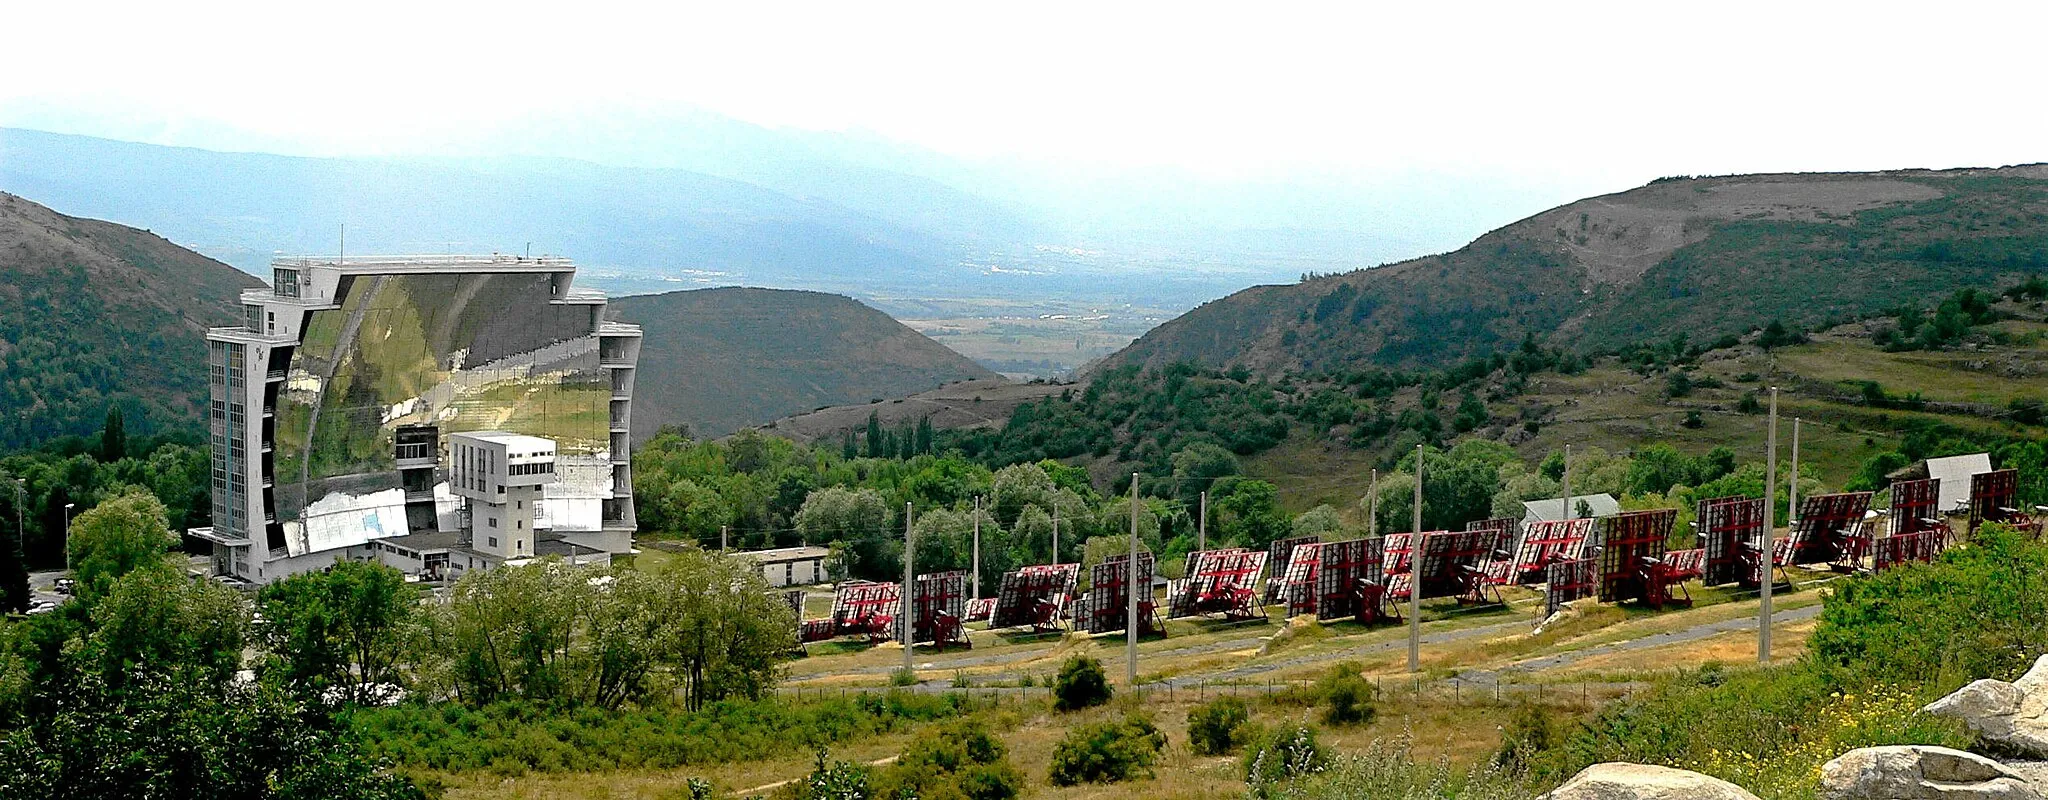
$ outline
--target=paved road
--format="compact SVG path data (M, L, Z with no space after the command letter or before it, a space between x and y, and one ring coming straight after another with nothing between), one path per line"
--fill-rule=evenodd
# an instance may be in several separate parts
M1574 650L1519 662L1495 671L1476 670L1460 673L1460 679L1482 683L1496 682L1505 677L1551 670L1597 656L1613 653L1635 651L1695 641L1730 632L1757 630L1757 616L1745 616L1716 622L1706 623L1678 630L1656 633L1633 639ZM1774 613L1774 623L1779 624L1808 620L1818 616L1823 607L1819 603Z

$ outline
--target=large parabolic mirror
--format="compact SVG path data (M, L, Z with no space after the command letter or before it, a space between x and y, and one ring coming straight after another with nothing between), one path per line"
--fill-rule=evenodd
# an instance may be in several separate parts
M310 312L276 405L274 517L284 528L285 546L295 555L408 532L393 436L400 426L432 424L445 434L481 430L508 431L553 439L566 468L551 496L583 501L553 510L558 529L597 529L597 498L609 496L609 378L599 367L596 305L552 303L548 274L462 274L343 276L337 290L339 308Z

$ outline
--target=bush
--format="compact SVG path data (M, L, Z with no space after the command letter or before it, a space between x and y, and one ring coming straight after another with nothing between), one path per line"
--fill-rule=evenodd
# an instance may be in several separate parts
M1056 786L1070 786L1082 783L1111 783L1125 780L1141 772L1148 775L1167 739L1149 719L1141 715L1129 715L1119 722L1096 723L1075 728L1054 747L1048 779Z
M1551 750L1562 742L1563 736L1555 721L1555 712L1545 707L1525 700L1516 705L1503 729L1502 742L1493 759L1494 765L1519 771L1525 769L1538 757ZM1718 683L1721 674L1719 664L1713 664L1713 679ZM1708 672L1704 666L1701 673L1704 677Z
M1370 722L1377 713L1373 705L1374 686L1360 675L1361 667L1354 662L1345 662L1334 667L1317 682L1316 691L1324 707L1322 717L1325 723L1334 726L1354 725Z
M1243 744L1248 733L1249 715L1248 706L1241 700L1232 696L1222 696L1191 709L1188 713L1187 723L1190 749L1197 754L1213 756L1227 754Z
M1262 797L1275 785L1289 782L1321 772L1329 765L1330 757L1319 744L1315 729L1304 724L1278 727L1259 739L1255 747L1248 749L1243 762L1244 780L1254 795Z
M1107 703L1114 695L1100 660L1078 655L1069 658L1062 666L1053 684L1054 708L1058 711L1074 711Z
M1856 685L1861 677L1953 687L1983 677L2012 678L2027 667L2033 657L2048 649L2048 548L1997 524L1986 524L1973 538L1969 547L1951 549L1933 564L1896 569L1843 581L1828 600L1809 643L1811 658L1837 675L1838 683Z
M894 765L882 771L874 783L873 798L917 797L921 800L1007 800L1021 795L1024 784L1023 775L1008 761L1004 746L977 721L962 720L930 728L914 741Z

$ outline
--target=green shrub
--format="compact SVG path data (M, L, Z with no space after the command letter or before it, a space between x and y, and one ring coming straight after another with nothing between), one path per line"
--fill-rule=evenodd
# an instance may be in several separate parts
M1069 786L1085 783L1112 783L1128 779L1141 772L1149 776L1167 737L1147 718L1141 715L1130 715L1120 721L1084 725L1073 729L1054 747L1048 780L1056 786Z
M889 673L889 685L893 687L906 687L915 685L919 683L919 679L913 670L899 668Z
M933 727L919 736L893 765L882 771L875 781L873 796L880 798L915 797L921 800L1007 800L1021 795L1024 785L1023 776L1008 760L1004 747L976 720L961 720Z
M1519 771L1527 768L1531 762L1562 743L1563 734L1556 722L1556 712L1544 706L1524 700L1514 708L1507 724L1503 727L1502 741L1493 758L1494 765ZM1714 675L1717 681L1721 673L1718 664L1714 664ZM1703 666L1702 676L1708 671Z
M1933 564L1913 565L1841 581L1827 601L1808 646L1813 660L1837 675L1836 682L1847 687L1876 682L1927 684L1949 689L1982 677L2013 678L2048 648L2048 548L1997 524L1985 524L1966 547L1952 548Z
M1329 766L1330 756L1318 742L1315 728L1305 725L1286 725L1268 732L1252 747L1248 748L1243 760L1244 780L1254 795L1263 797L1274 787L1319 773Z
M801 783L793 785L797 791L790 793L798 800L866 800L878 796L870 789L871 777L869 770L863 766L843 761L828 761L828 754L822 749L817 752L814 770Z
M1198 755L1225 755L1244 743L1248 731L1249 713L1247 706L1241 699L1231 696L1222 696L1190 709L1187 720L1190 749Z
M1107 703L1114 695L1100 660L1076 654L1065 661L1053 683L1054 709L1060 711L1074 711Z
M1370 722L1377 713L1373 705L1374 686L1362 677L1360 666L1352 661L1333 666L1316 684L1316 693L1324 707L1321 716L1325 723L1334 726L1355 725Z

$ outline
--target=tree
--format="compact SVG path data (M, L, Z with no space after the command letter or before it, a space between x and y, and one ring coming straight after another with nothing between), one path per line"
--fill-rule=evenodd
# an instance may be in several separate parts
M1273 541L1285 535L1289 528L1288 520L1278 507L1277 487L1263 480L1236 480L1227 483L1220 497L1212 494L1212 506L1221 516L1219 528L1226 539L1242 547L1263 548Z
M1323 503L1293 519L1290 536L1295 537L1311 536L1328 539L1342 538L1344 526L1340 515L1336 509Z
M900 539L893 535L892 512L879 493L873 489L832 486L812 492L794 517L793 523L807 545L841 545L845 571L855 577L874 580L900 579L901 565Z
M125 458L127 454L127 440L122 413L119 406L111 406L108 411L102 432L99 453L100 462L111 464Z
M1011 534L1022 561L1037 563L1059 563L1059 557L1051 552L1052 524L1050 516L1036 505L1028 505L1016 518Z
M69 547L70 559L78 584L77 597L89 603L104 595L120 577L141 567L163 563L167 552L177 545L177 538L167 528L164 505L154 497L139 491L130 491L81 514L72 521Z
M85 639L83 651L111 692L127 689L138 677L159 669L177 672L177 680L200 681L212 686L224 685L240 666L248 619L247 605L240 594L215 582L190 578L171 565L160 561L142 566L114 580L90 610L90 632Z
M878 412L871 412L866 425L866 458L881 458L885 456L882 428L879 421Z
M1236 455L1214 443L1198 441L1185 446L1170 458L1177 497L1185 503L1196 502L1201 492L1211 490L1220 479L1241 474L1241 466Z
M354 738L287 694L262 685L219 685L187 679L158 664L125 691L114 691L96 672L86 671L66 683L51 715L35 717L0 741L0 781L17 797L231 797L261 800L413 800L424 797L410 782L362 754Z
M7 523L12 520L0 520L0 611L15 613L25 613L30 606L31 596L25 557L18 528ZM13 487L0 483L0 491L11 504L14 499Z
M267 650L277 658L270 668L289 684L309 690L317 697L330 688L339 690L342 702L361 703L371 699L378 684L396 684L418 613L418 596L397 570L372 562L341 561L324 571L292 576L264 587L257 597L265 622L258 632Z
M1053 683L1054 707L1055 711L1075 711L1108 703L1114 694L1100 660L1091 657L1076 655L1068 658L1062 665Z
M733 521L734 513L726 498L717 491L685 477L673 482L661 498L656 519L659 529L675 533L699 542L715 541L722 528Z

